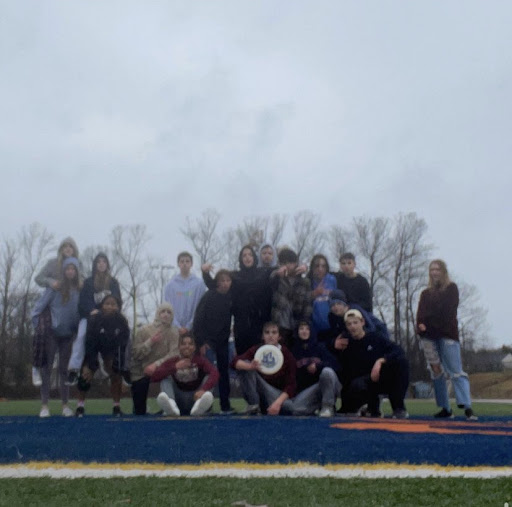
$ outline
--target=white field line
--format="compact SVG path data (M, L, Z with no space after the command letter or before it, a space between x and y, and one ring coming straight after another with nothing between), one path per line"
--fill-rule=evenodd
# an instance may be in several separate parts
M80 464L70 465L29 464L25 465L0 466L0 479L23 478L42 478L63 479L153 477L162 478L193 478L216 477L249 478L329 478L347 479L356 478L376 479L389 478L469 478L488 479L506 477L512 477L512 467L452 467L430 466L374 465L321 466L315 465L251 465L247 464L233 465L178 466L154 465L87 465Z

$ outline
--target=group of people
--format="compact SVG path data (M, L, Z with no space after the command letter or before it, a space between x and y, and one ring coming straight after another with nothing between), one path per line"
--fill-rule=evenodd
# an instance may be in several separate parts
M239 253L239 270L220 269L212 276L213 266L208 263L201 265L202 279L192 273L193 257L188 251L180 253L177 260L179 271L164 288L162 304L157 308L154 322L136 330L131 338L128 323L123 315L119 284L110 272L109 259L101 252L93 260L92 276L83 281L77 245L68 237L59 246L57 258L49 261L35 280L46 289L33 310L34 335L33 382L41 387L41 417L49 417L48 401L51 371L55 354L59 354L59 373L63 416L84 416L85 396L97 371L104 370L110 379L114 415L121 415L120 400L123 381L131 386L134 415L146 415L150 383L159 382L161 387L156 402L165 416L202 415L211 410L214 389L218 389L221 415L234 414L230 401L230 370L236 370L247 406L245 414L334 416L337 398L341 397L340 414L381 417L380 400L382 395L388 395L394 418L408 418L404 402L409 382L409 368L403 349L390 339L386 325L372 313L372 294L367 280L356 271L355 257L350 253L340 255L340 272L331 272L327 258L322 254L314 254L309 267L300 263L296 253L286 246L276 251L272 245L264 245L258 255L252 246L246 244ZM435 259L429 267L429 284L420 297L417 328L432 377L439 411L435 416L443 418L453 417L445 377L452 378L458 405L469 419L477 418L472 411L468 376L462 369L457 327L458 290L450 280L445 263ZM278 350L279 364L271 371L265 368L261 358L263 351ZM69 387L76 384L79 394L75 413L68 405ZM229 339L233 332L236 354L230 354Z

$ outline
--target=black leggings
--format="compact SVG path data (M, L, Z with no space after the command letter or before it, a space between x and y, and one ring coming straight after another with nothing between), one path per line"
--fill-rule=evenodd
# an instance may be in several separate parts
M150 382L150 377L145 376L140 379L136 381L132 381L131 389L133 402L133 411L134 415L146 415L147 409L147 398Z

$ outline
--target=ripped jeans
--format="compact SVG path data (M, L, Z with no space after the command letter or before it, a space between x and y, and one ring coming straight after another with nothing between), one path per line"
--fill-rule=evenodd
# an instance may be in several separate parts
M450 407L447 385L447 378L451 379L454 390L457 405L467 408L471 408L471 400L469 379L467 373L463 372L460 348L460 344L458 341L446 338L434 339L422 338L421 342L429 370L433 381L436 403L439 407L444 408L449 411ZM438 374L435 374L431 365L440 365L442 371Z

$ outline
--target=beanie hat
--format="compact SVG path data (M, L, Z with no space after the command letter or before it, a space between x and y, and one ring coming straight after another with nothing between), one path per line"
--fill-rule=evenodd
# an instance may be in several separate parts
M72 265L74 265L78 273L79 271L79 263L77 258L73 257L69 257L65 259L64 260L62 265L63 271L65 270L67 266Z
M330 306L334 305L336 303L341 303L347 305L347 299L345 293L340 289L335 289L330 292Z

